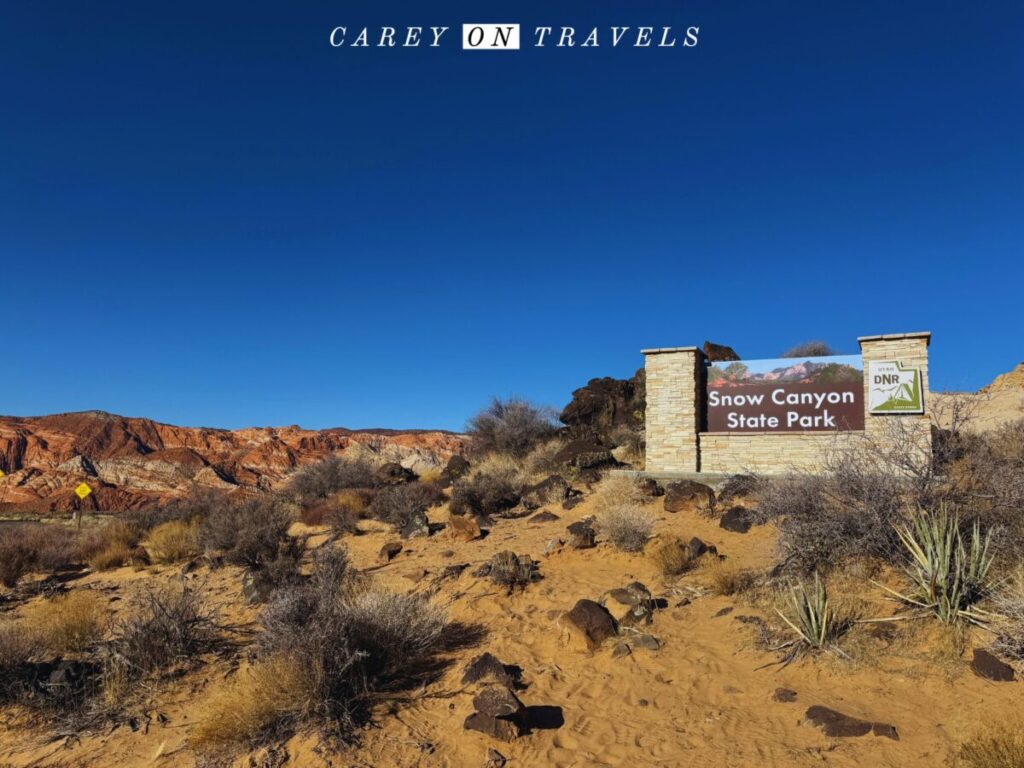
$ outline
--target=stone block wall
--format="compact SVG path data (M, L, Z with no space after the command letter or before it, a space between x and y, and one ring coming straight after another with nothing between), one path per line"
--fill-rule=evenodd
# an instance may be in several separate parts
M927 355L930 333L859 337L865 372L865 430L838 432L704 433L706 367L703 354L695 347L645 350L647 381L646 439L647 445L646 470L650 472L700 472L729 474L747 471L763 474L783 474L796 471L819 471L831 452L852 447L857 441L866 440L883 450L898 444L914 445L925 457L931 448ZM893 360L921 369L925 414L870 415L868 400L868 362L874 360Z

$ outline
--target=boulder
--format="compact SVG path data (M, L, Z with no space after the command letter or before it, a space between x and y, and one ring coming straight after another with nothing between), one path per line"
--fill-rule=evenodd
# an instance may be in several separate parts
M690 559L695 560L705 554L718 555L717 548L713 545L707 544L697 537L693 537L687 545Z
M521 734L521 726L515 721L502 718L496 718L475 711L464 720L464 729L477 731L500 741L511 742Z
M515 719L520 717L524 710L524 706L509 686L498 684L492 684L487 686L476 695L473 700L474 709L478 712L496 718Z
M442 471L439 480L439 485L444 488L447 488L470 471L470 464L467 459L461 455L456 454L451 457Z
M744 534L749 531L754 522L753 514L745 508L740 506L734 506L722 515L719 521L719 526L723 529L731 532Z
M619 380L608 377L591 379L586 386L573 391L571 402L565 407L559 417L573 436L591 439L602 445L610 446L614 444L613 432L622 428L637 429L642 425L645 407L645 370L641 367L631 379Z
M652 478L639 478L636 482L636 486L639 493L643 496L651 498L659 497L665 495L665 490L659 485L657 481Z
M563 510L569 511L575 507L583 501L582 494L577 496L571 496L562 502L562 506Z
M646 650L655 651L659 650L661 647L660 641L655 636L648 634L642 634L632 638L632 647Z
M825 735L832 737L860 737L872 732L876 736L882 736L899 741L899 736L895 726L888 724L861 720L823 706L816 705L808 708L805 714L806 719L812 724L821 728Z
M454 514L449 514L448 527L451 536L455 539L466 542L472 541L481 537L481 529L479 524L473 517Z
M506 757L496 750L489 747L487 751L487 758L483 768L505 768L507 761Z
M570 547L574 549L586 549L596 547L596 532L593 526L593 521L590 517L585 519L575 522L566 527L569 536L568 541Z
M714 343L706 340L703 346L704 354L709 362L732 361L741 360L739 356L731 347Z
M399 485L413 481L417 479L417 475L411 470L396 462L389 462L380 466L375 473L375 477L377 484L386 486L389 485Z
M715 496L713 490L708 486L692 480L684 480L671 483L665 488L664 503L665 511L673 513L681 511L691 504L706 503L713 506L715 502Z
M412 516L399 530L399 534L402 539L406 539L422 537L426 537L430 535L429 522L425 513L420 513Z
M528 523L533 524L537 524L549 522L554 522L560 520L559 516L549 511L543 510L528 519Z
M388 542L382 546L378 554L378 560L382 563L387 563L394 559L403 549L401 542Z
M513 665L507 665L503 663L495 656L489 652L485 652L472 660L463 670L462 683L466 685L483 681L495 683L509 687L514 687L518 682L521 670Z
M797 697L796 691L782 687L777 687L772 694L772 698L775 702L784 703L791 703L795 701Z
M984 649L974 649L973 656L970 666L975 675L988 680L999 682L1011 682L1016 678L1013 668Z
M549 503L561 503L573 493L578 494L578 490L574 492L570 485L561 475L553 474L537 484L524 487L521 492L521 503L529 510L537 509Z
M619 465L611 453L610 449L593 440L585 439L578 439L570 442L557 452L553 458L554 462L584 470Z
M616 635L617 629L615 621L611 614L597 602L587 599L580 599L571 610L564 614L562 618L562 623L568 634L569 645L578 649L592 652L606 640Z

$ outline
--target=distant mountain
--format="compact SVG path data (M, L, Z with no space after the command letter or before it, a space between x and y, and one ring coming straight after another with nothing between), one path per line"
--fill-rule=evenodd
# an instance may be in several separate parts
M83 481L95 491L81 506L110 512L132 509L184 495L194 484L233 491L279 488L287 476L298 467L337 453L348 456L366 455L399 462L417 471L443 466L452 455L464 452L468 439L446 431L352 430L341 428L309 430L298 427L258 427L236 430L182 427L95 411L35 417L0 417L0 469L7 475L0 479L0 510L67 511L79 504L72 490Z
M726 387L750 384L775 382L802 383L848 382L854 383L862 381L862 371L849 365L833 362L823 363L807 360L790 365L779 367L765 373L751 373L743 362L733 362L725 364L717 364L709 370L709 383L714 387Z

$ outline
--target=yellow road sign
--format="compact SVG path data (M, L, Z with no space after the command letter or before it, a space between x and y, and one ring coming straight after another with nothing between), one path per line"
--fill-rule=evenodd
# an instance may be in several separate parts
M83 500L92 493L91 487L87 484L83 482L75 488L75 493L79 498Z
M5 475L4 471L2 470L0 470L0 478L4 477Z

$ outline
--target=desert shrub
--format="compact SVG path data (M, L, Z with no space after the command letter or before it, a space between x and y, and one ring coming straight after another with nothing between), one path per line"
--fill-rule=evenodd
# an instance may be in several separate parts
M993 596L995 614L993 628L996 635L992 646L999 654L1018 661L1024 661L1024 567L1018 566L1016 573L1003 582Z
M161 587L147 589L138 598L128 616L117 625L110 646L110 660L106 674L113 676L124 675L130 680L179 664L192 663L199 655L215 648L220 638L214 615L199 592L184 585L165 585Z
M650 556L662 575L669 577L679 576L692 568L694 564L689 546L679 538L673 538L660 541L650 552Z
M610 437L615 447L623 450L621 460L637 469L643 469L645 461L645 430L643 424L635 427L621 425L613 430Z
M830 603L825 584L815 572L813 587L809 588L802 582L791 587L790 592L791 615L788 616L780 610L775 611L797 635L794 648L794 654L804 650L821 650L830 649L838 638L845 632L849 625L849 621L838 615Z
M0 542L0 583L8 587L13 587L23 575L34 571L51 572L71 564L77 557L75 532L61 525L38 523L27 523L5 527Z
M511 462L487 461L467 476L457 481L452 488L449 508L454 514L488 516L501 514L514 507L519 503L522 480L519 467Z
M816 340L812 340L797 344L784 352L780 357L787 358L798 358L834 355L838 353L824 341Z
M958 756L959 760L955 764L964 768L1022 768L1024 764L1024 730L1020 723L1002 722L998 721L985 723L961 745Z
M565 447L565 440L555 437L543 441L534 446L521 461L519 472L523 475L522 479L524 483L533 478L548 476L560 471L562 467L561 463L556 459L557 454ZM484 463L489 461L485 458Z
M30 605L24 618L28 632L36 637L40 646L57 655L82 651L91 646L101 637L106 623L107 611L101 597L92 591L79 589Z
M17 699L21 691L22 677L22 670L32 654L38 650L39 643L37 638L24 623L4 617L0 619L0 706Z
M88 558L88 564L94 571L102 571L116 569L129 564L133 550L126 542L116 540L110 542L101 549L97 551Z
M217 686L200 706L192 739L195 744L205 747L222 747L229 744L257 744L277 734L285 724L297 720L310 705L311 696L309 675L298 659L279 654L242 670L231 680Z
M140 538L136 528L120 519L108 522L82 536L78 545L79 556L94 570L101 571L121 567L128 563L132 549L137 545Z
M637 552L642 551L653 530L655 518L640 505L630 504L609 509L598 516L598 525L603 534L620 550L628 552Z
M330 456L322 461L302 467L294 474L286 492L302 502L326 499L340 490L355 488L371 487L376 483L375 470L371 463L362 459L346 459L336 456Z
M749 590L757 583L757 577L754 572L741 567L732 560L716 558L708 561L703 572L708 576L712 590L717 594L727 596L740 594Z
M478 571L476 575L486 575L496 584L506 587L510 593L517 589L524 588L539 578L538 565L529 555L517 555L511 551L503 551L496 554Z
M477 634L448 622L443 611L421 596L397 594L361 581L349 568L345 550L328 550L317 554L309 582L278 592L263 614L264 631L258 641L263 658L286 656L308 671L310 704L307 711L340 738L349 738L355 725L367 716L373 703L381 694L394 694L417 687L436 677L442 669L440 654L478 638Z
M438 488L418 482L411 482L404 484L385 487L378 491L367 508L367 513L374 519L391 524L400 529L414 519L423 515L431 507L442 503L446 497Z
M593 495L592 504L595 515L599 517L606 513L622 507L641 505L650 500L640 490L635 480L631 478L617 476L606 479L597 489Z
M292 518L291 508L281 497L266 495L261 495L236 500L212 510L201 522L199 528L199 541L209 550L220 550L228 562L252 568L258 568L276 559L281 545L287 541Z
M467 432L472 439L474 450L480 453L505 453L518 457L526 456L535 446L552 438L558 430L553 409L537 406L517 397L504 400L496 398L489 405L471 418L467 425Z
M969 545L965 545L958 516L943 508L933 513L921 512L915 515L910 524L897 527L897 534L909 554L910 564L907 570L914 588L910 596L885 588L906 603L931 611L943 623L950 624L968 621L981 624L983 617L973 606L989 594L991 585L989 574L993 560L990 550L990 537L981 535L980 526L976 521L972 526Z
M174 520L160 524L151 530L145 542L144 546L153 562L167 564L185 561L197 556L200 552L198 540L198 525L195 523Z

